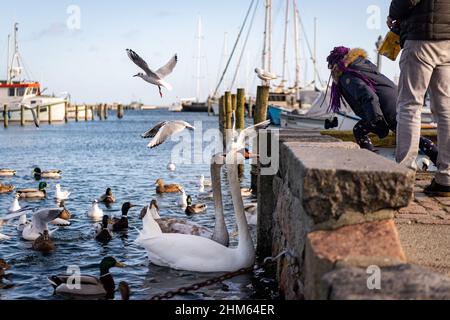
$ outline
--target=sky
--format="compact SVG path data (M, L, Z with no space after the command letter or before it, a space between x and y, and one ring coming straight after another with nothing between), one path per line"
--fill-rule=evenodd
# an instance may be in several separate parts
M225 46L231 51L252 0L169 0L165 1L145 0L112 1L106 0L42 0L38 1L22 0L3 3L0 18L0 79L6 78L7 37L13 30L14 23L19 22L19 49L30 79L40 81L49 93L69 92L74 103L127 103L138 101L153 105L169 105L183 98L196 97L196 78L200 78L200 99L204 100L215 88L226 61ZM329 76L325 59L333 47L340 45L364 48L372 60L376 60L375 43L380 35L384 36L388 30L385 23L389 8L390 0L297 0L303 27L301 34L301 82L304 86L313 80L313 65L307 43L313 46L314 32L314 19L318 18L317 53L319 76L325 82ZM262 64L264 16L264 0L259 0L252 26L233 89L244 87L253 95L258 84L253 70ZM177 52L180 60L173 74L166 79L175 87L172 92L164 91L165 97L161 99L157 88L132 76L141 71L126 57L126 48L132 48L147 61L151 68L156 69L163 65ZM272 71L278 75L282 74L286 0L273 0L273 62ZM293 19L289 13L287 79L293 81L295 73ZM246 27L220 91L229 90L248 31ZM399 74L398 63L383 59L383 72L392 79ZM200 16L202 21L201 54L197 54L198 40L198 20ZM200 62L200 76L196 71L197 62Z

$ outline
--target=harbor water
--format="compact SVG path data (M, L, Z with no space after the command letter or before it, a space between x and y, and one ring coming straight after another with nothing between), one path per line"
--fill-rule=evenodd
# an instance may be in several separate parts
M15 285L9 290L0 290L0 299L31 299L44 300L61 299L53 295L53 289L47 280L48 276L66 273L68 266L79 266L83 274L99 276L99 263L104 257L111 256L126 264L126 269L111 269L116 285L121 281L129 282L132 293L131 299L148 299L154 295L206 280L217 275L177 271L152 265L148 260L146 252L134 242L142 225L139 215L141 208L153 199L158 201L162 216L170 216L188 219L205 227L214 228L214 203L210 200L201 201L209 205L206 214L188 218L177 204L180 195L156 196L155 182L159 177L170 183L178 183L183 185L187 193L192 195L195 203L199 192L198 183L200 175L210 178L209 165L207 161L202 164L178 164L176 173L169 172L166 167L170 160L174 142L169 142L153 150L146 148L148 142L139 136L158 122L165 120L184 120L192 123L202 121L202 131L217 127L217 118L203 114L185 113L181 114L158 111L129 111L123 120L119 120L111 114L108 121L80 122L49 126L45 125L40 128L12 126L8 129L0 129L0 168L17 169L17 176L12 178L0 178L0 183L14 185L18 188L37 188L38 183L32 176L33 168L63 170L62 180L46 180L49 186L47 200L21 203L22 208L27 205L37 209L57 206L55 198L55 185L59 183L63 189L73 193L64 206L73 214L71 226L58 230L53 237L57 250L47 255L32 250L32 244L21 239L14 224L2 227L1 233L11 236L11 240L0 242L0 256L13 266L7 273L11 274L9 281ZM241 276L217 285L201 289L195 293L176 297L180 299L276 299L274 279L261 272ZM86 216L92 201L104 193L107 187L111 187L118 201L111 208L101 207L107 215L120 216L122 203L129 201L139 206L129 212L130 227L127 232L115 233L114 238L108 245L102 245L94 239L93 222ZM232 237L232 247L238 242L233 208L226 180L223 173L224 202L227 225ZM0 195L0 215L5 215L13 200L14 194ZM246 166L246 176L241 186L247 188L250 184L250 166ZM252 226L252 234L256 235L256 229Z

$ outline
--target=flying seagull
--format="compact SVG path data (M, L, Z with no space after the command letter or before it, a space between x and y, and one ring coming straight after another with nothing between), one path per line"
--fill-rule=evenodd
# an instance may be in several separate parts
M191 130L196 130L193 126L188 123L184 121L168 121L159 123L153 128L144 133L142 136L143 139L153 138L151 142L149 143L148 148L155 148L163 143L172 136L176 134L181 132L186 129Z
M264 81L268 81L275 80L279 77L278 76L274 74L267 71L263 70L259 68L256 68L255 71L258 77L259 78Z
M126 49L127 53L130 59L139 67L145 71L145 73L138 73L133 77L139 77L143 79L143 80L152 84L158 86L161 99L163 95L161 87L167 88L170 92L173 88L172 85L163 80L172 73L178 61L178 56L175 54L166 65L162 67L155 72L150 69L146 61L140 57L137 53L130 49Z

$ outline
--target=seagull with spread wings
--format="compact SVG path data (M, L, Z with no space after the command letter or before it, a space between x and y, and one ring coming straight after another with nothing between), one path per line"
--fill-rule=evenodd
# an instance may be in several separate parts
M196 130L193 126L188 123L184 121L168 121L159 123L153 128L142 134L142 138L146 139L153 138L151 142L149 143L148 148L154 148L162 144L172 136L177 134L181 132L186 129L191 130Z
M140 57L137 53L130 49L126 49L127 53L130 59L139 67L145 71L145 73L138 73L133 77L139 77L143 79L143 80L152 84L158 86L161 98L163 97L162 86L170 91L173 89L171 84L163 80L172 73L178 61L178 56L175 54L166 65L162 67L155 72L150 69L146 61Z

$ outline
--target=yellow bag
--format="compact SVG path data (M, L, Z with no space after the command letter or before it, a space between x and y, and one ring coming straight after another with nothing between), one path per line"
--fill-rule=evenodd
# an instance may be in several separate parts
M385 56L391 60L396 61L397 58L401 50L400 39L400 35L392 31L389 31L379 49L379 54Z

